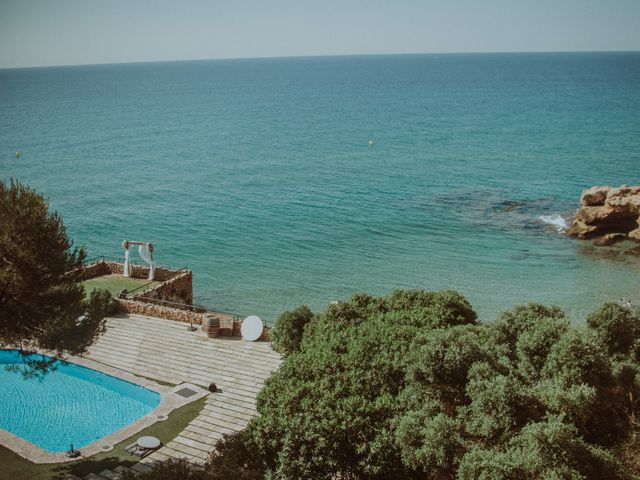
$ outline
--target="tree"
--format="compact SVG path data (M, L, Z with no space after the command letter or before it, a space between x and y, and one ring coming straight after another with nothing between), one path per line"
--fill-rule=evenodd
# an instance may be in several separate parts
M459 294L451 292L398 291L387 297L375 297L363 294L353 296L350 300L331 305L321 314L317 315L306 325L300 350L287 356L279 371L269 378L258 397L258 410L260 414L250 428L255 442L267 465L266 473L274 478L367 478L372 479L423 478L422 472L404 463L395 435L402 406L399 397L404 388L411 358L408 354L417 335L437 327L444 328L476 323L476 316L467 301ZM432 429L442 431L445 425L441 422L433 425Z
M457 292L427 292L412 289L381 297L358 294L315 315L304 310L304 327L278 371L268 379L257 400L258 414L243 432L223 441L206 469L208 480L221 478L314 479L351 479L506 480L531 479L621 480L631 478L622 466L619 446L627 442L624 452L627 459L635 444L628 441L640 395L640 330L635 327L637 318L608 305L597 310L584 326L572 326L560 309L536 304L522 305L503 313L496 321L479 323L469 303ZM293 314L282 315L288 332ZM610 334L609 329L625 333L624 340ZM245 460L251 451L251 465Z
M584 441L574 427L567 423L560 417L552 416L544 420L527 425L510 441L500 448L474 447L462 457L456 478L458 480L505 480L532 479L548 480L619 479L628 477L620 463L611 452Z
M12 181L8 184L0 183L0 344L15 346L26 353L38 350L45 350L53 353L52 360L27 360L32 372L45 372L57 358L67 354L82 354L103 330L104 317L111 308L112 298L106 291L94 291L88 301L79 279L78 269L82 266L86 255L84 249L75 247L67 235L65 227L59 214L50 212L43 197L20 183Z

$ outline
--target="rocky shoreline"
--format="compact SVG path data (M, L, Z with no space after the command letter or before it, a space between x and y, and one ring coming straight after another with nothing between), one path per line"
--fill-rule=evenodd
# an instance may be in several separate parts
M594 238L594 245L610 245L623 240L632 240L640 242L640 186L628 186L624 185L619 187L603 186L594 186L582 192L581 199L581 205L578 209L571 225L567 230L567 235L577 238L586 239Z

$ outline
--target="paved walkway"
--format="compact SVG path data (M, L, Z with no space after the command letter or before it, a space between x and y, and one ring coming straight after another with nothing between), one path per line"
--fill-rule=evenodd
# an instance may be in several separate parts
M134 470L145 471L154 463L172 458L183 458L197 464L202 463L223 433L241 430L256 412L255 404L256 396L268 376L277 369L280 363L280 356L272 350L268 342L247 342L238 338L224 337L210 339L202 331L190 332L184 323L137 315L125 317L112 317L107 320L107 330L90 349L87 358L142 376L175 384L186 382L207 388L210 383L215 383L221 391L208 396L203 410L175 439L134 466Z

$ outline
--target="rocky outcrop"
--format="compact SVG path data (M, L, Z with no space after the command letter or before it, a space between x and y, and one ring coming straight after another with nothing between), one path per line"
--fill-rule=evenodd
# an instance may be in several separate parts
M607 246L612 245L623 240L627 239L627 235L620 233L609 233L595 239L593 243L598 246Z
M568 236L582 238L589 238L598 237L595 243L599 245L608 245L627 238L633 240L640 241L640 186L623 186L617 188L606 186L594 186L582 192L581 199L581 205L577 212L573 222L567 231Z
M581 197L581 205L586 206L594 206L603 205L611 188L607 186L595 186L583 191Z

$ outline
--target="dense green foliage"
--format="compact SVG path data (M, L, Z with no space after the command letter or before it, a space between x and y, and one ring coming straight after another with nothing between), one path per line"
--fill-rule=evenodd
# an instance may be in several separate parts
M466 299L454 292L397 291L386 298L359 294L309 318L299 310L281 316L288 326L280 330L279 344L287 354L281 367L267 382L258 397L258 415L241 435L231 436L219 444L220 452L206 470L210 478L223 468L228 479L242 471L240 478L299 479L457 479L461 480L562 479L629 479L615 452L635 426L640 384L640 318L633 312L616 304L605 304L589 316L585 326L572 326L559 308L530 304L505 312L496 321L480 323ZM251 451L254 463L245 463Z
M304 331L305 325L312 320L313 314L307 305L303 305L291 311L284 312L279 317L271 332L271 339L274 350L286 355L286 354L299 351Z
M85 256L83 248L74 248L66 233L62 220L58 214L49 212L47 204L41 195L16 182L0 183L0 343L16 346L23 350L50 350L58 355L83 353L102 331L104 315L112 308L112 300L108 292L96 291L85 301L85 293L74 270L82 266ZM49 362L31 362L34 371L45 371Z

